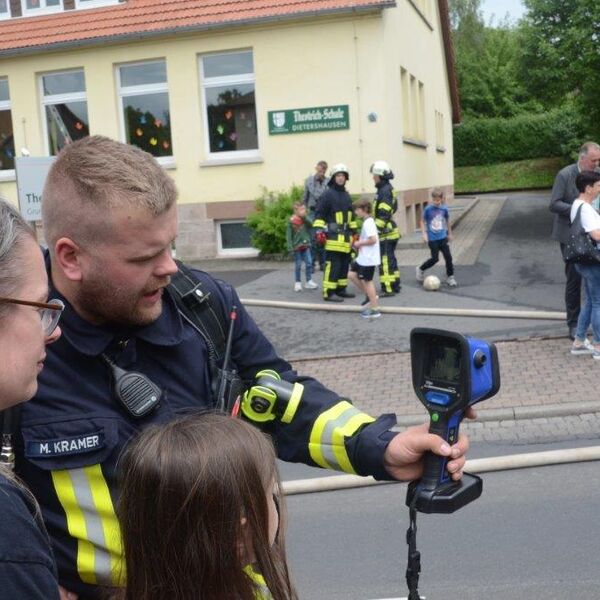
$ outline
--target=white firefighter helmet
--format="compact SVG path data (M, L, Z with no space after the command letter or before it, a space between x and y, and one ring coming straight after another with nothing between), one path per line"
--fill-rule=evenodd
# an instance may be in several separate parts
M441 283L440 279L434 275L429 275L424 279L423 284L423 288L428 291L436 291L440 289Z
M330 173L330 179L333 181L337 173L344 173L346 177L346 180L349 180L349 174L348 169L346 165L342 163L337 163L339 164L334 165L331 170Z
M388 163L382 160L378 160L373 163L370 168L371 174L380 176L380 177L388 179L392 179L394 176L390 167Z

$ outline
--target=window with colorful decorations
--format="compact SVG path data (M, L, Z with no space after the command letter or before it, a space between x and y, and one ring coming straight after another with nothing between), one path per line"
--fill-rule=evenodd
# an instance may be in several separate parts
M258 151L258 143L255 102L255 87L252 51L245 51L202 56L201 62L201 76L206 114L206 124L208 153L254 152Z
M63 72L44 74L40 76L40 81L43 112L45 116L44 125L46 135L48 155L55 155L67 144L89 135L89 125L84 70L73 70Z
M168 87L166 72L166 64L164 60L119 66L118 71L119 94L121 99L122 113L123 136L125 142L137 146L156 157L169 157L173 155Z

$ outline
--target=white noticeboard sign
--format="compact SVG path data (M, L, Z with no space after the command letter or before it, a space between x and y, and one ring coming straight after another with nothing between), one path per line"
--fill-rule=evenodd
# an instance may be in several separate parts
M41 220L42 192L47 174L55 158L56 157L17 157L15 163L19 206L22 217L28 221L36 221Z

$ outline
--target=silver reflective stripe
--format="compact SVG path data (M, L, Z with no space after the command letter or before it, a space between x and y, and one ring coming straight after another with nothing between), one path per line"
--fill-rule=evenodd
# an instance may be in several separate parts
M124 575L122 546L119 527L109 489L99 464L76 469L51 471L51 474L57 497L65 513L68 533L77 545L76 570L83 582L95 585L120 585Z
M96 577L97 583L103 585L111 585L111 558L108 550L102 521L93 499L91 487L86 474L83 468L79 469L74 469L69 471L73 484L77 502L84 516L87 533L87 538L94 548L94 570Z
M348 422L355 416L363 413L350 404L345 411L335 419L328 422L325 426L320 440L322 447L323 458L335 469L344 470L344 466L339 462L334 450L335 443L334 438L335 431L339 429L343 429Z

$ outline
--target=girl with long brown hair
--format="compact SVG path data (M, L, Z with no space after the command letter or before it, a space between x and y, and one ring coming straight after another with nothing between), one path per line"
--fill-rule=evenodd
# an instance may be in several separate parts
M252 425L222 414L205 413L180 418L168 424L146 429L131 443L121 459L121 495L118 511L125 555L126 587L118 597L127 600L296 600L286 563L280 519L281 499L274 449L269 439Z

